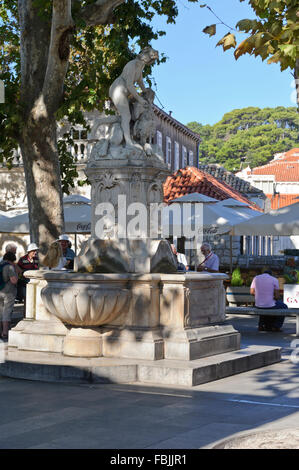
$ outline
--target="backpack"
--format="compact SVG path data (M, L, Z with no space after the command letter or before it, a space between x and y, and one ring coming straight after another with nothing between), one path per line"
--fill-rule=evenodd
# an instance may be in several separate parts
M0 290L4 288L6 284L6 283L3 278L3 268L7 265L9 265L9 263L5 262L4 263L0 263Z

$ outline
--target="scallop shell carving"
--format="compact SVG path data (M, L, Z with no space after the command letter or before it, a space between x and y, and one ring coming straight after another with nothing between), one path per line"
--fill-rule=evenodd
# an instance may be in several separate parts
M46 308L54 315L65 323L76 326L98 326L110 323L122 314L128 312L130 297L130 292L126 289L90 289L86 288L78 289L74 289L70 287L56 287L49 285L42 289L41 295Z

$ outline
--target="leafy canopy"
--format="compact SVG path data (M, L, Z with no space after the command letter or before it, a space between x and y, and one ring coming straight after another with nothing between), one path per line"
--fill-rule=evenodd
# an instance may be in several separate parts
M236 26L237 30L248 36L237 45L236 34L230 31L222 38L218 41L217 46L222 46L224 51L234 48L234 55L237 60L244 54L248 54L261 57L263 61L267 59L268 64L275 63L279 63L282 71L288 68L295 69L296 63L296 59L299 58L299 9L298 0L249 0L249 3L257 17L254 19L244 19L238 22ZM203 32L213 37L216 33L216 23L205 28ZM210 9L214 13L208 5L205 4L200 7L205 7ZM242 2L245 0L238 0Z
M255 107L247 107L249 108L236 109L224 115L221 121L212 126L193 122L187 124L188 127L201 135L202 140L199 150L199 161L206 163L216 163L220 164L230 171L235 171L240 169L241 161L252 167L263 165L273 158L274 153L284 152L298 146L299 138L299 117L295 107L288 107L266 108L262 109Z
M69 66L64 88L64 98L57 113L57 121L65 116L72 126L79 124L86 126L82 111L89 111L95 109L102 111L108 95L109 85L120 73L127 61L133 58L134 54L154 40L166 33L160 30L155 31L151 21L155 15L163 15L168 23L174 23L178 12L175 0L128 0L117 8L115 22L110 26L87 26L79 15L79 9L96 1L94 0L74 1L72 14L76 27L72 39ZM18 18L18 0L0 0L0 78L5 82L5 103L0 105L0 161L6 160L8 167L12 163L13 152L18 146L19 132L22 126L22 113L20 107L20 83L21 77L19 31ZM73 158L67 147L73 143L71 130L66 136L66 143L60 142L58 146L60 156L63 191L68 192L68 187L73 184L73 178L77 174ZM42 19L51 24L52 14L52 2L48 0L33 0L33 7L38 9ZM147 67L145 71L150 84L151 67ZM47 50L41 50L40 54L47 54ZM164 62L166 58L162 55L160 62Z

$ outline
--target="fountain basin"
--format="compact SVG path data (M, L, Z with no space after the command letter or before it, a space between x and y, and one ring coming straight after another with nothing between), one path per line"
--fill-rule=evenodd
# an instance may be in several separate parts
M148 274L126 273L121 274L83 273L68 271L40 270L26 272L26 277L30 279L27 289L27 301L26 320L11 332L9 345L20 349L45 351L85 357L97 356L154 360L166 359L183 360L191 360L240 349L240 334L230 325L225 323L225 294L222 281L228 277L221 273L209 274L195 273L177 274Z
M48 285L41 290L41 297L45 305L49 312L58 318L64 323L69 325L82 327L93 326L98 326L111 323L122 314L125 314L128 310L130 302L130 291L127 287L127 279L122 280L118 277L117 282L110 278L108 282L104 282L103 276L99 279L86 275L78 275L64 272L64 273L53 272L44 275L44 279L48 281Z

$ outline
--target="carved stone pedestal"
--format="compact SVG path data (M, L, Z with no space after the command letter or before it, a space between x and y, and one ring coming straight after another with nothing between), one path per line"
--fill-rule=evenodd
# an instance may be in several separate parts
M32 271L25 274L31 278L27 305L31 305L29 316L9 332L9 342L5 360L0 366L0 373L5 376L35 380L93 383L111 382L116 383L136 382L188 386L196 385L271 364L280 360L280 348L256 346L247 347L239 352L240 334L224 321L224 295L222 280L225 276L220 274L206 274L169 275L149 274L141 276L134 274L88 274L48 271ZM99 303L91 300L105 297L106 311L102 310ZM108 316L111 324L100 324ZM117 311L115 318L109 315ZM77 294L79 284L81 296ZM77 303L69 301L74 297Z
M224 293L222 281L227 276L220 274L201 274L197 273L183 274L86 274L55 271L33 271L25 275L32 279L28 285L29 302L37 307L33 314L30 308L30 318L26 318L10 332L9 345L19 349L62 353L68 356L130 358L150 360L172 359L191 360L235 350L240 347L240 335L233 327L224 323Z
M161 213L163 205L163 183L169 172L161 156L155 154L149 157L141 150L135 152L129 151L123 157L111 158L110 154L104 157L95 157L89 161L85 170L91 185L92 214L91 231L91 237L89 241L75 260L74 270L80 272L127 273L147 273L162 272L173 273L177 271L177 264L170 247L169 243L161 239Z

